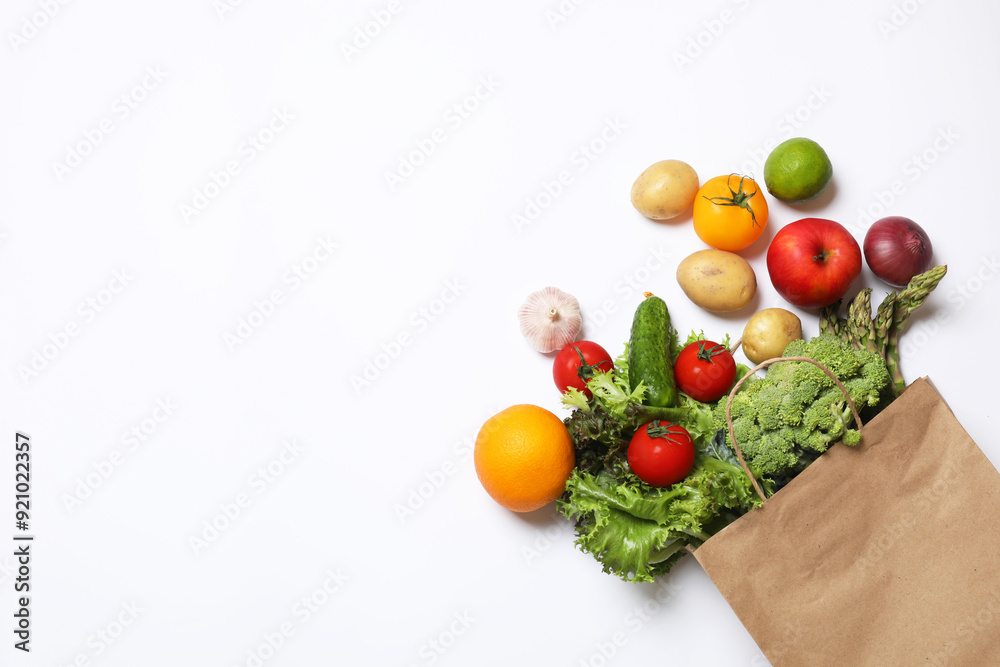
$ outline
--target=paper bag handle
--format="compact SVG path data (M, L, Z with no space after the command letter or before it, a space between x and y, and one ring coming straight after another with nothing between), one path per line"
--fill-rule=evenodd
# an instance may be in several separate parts
M746 463L742 452L735 438L731 414L731 404L737 391L747 379L758 371L774 363L785 361L803 361L811 363L816 366L832 379L838 388L844 393L859 430L863 426L862 421L854 403L843 383L824 364L807 357L794 356L771 358L758 364L742 377L734 386L729 393L725 407L725 415L730 441L741 465L748 476L755 490L763 502L767 497ZM738 347L739 341L732 348Z

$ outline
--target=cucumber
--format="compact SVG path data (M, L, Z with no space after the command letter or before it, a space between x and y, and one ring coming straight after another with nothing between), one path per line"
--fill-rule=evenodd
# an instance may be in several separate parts
M677 403L678 392L673 372L672 355L676 334L671 324L666 303L659 297L646 293L646 298L636 309L631 330L628 359L629 365L628 371L630 387L633 392L641 381L648 388L642 404L653 407L672 407Z

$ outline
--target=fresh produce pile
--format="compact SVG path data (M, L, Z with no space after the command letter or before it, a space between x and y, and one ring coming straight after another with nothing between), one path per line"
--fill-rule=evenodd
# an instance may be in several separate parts
M861 273L862 248L845 227L831 220L807 217L781 227L767 246L767 269L774 290L793 306L816 311L817 333L806 341L799 316L783 308L768 308L752 314L736 344L726 335L711 340L700 330L680 338L664 300L648 292L636 308L628 338L616 359L595 341L577 340L582 325L578 300L551 286L529 295L518 314L522 333L537 351L556 352L552 376L570 415L562 420L537 406L516 406L487 421L476 442L476 469L483 486L498 503L514 511L530 511L556 500L559 511L574 524L578 548L596 557L605 571L628 581L649 581L669 571L675 562L780 489L837 442L855 446L861 439L855 414L866 422L892 402L906 386L899 363L899 339L908 321L944 277L946 266L933 266L930 239L912 219L894 217L872 224L864 243L864 259L877 277L896 288L874 308L871 287L863 287L841 312L846 292ZM636 210L652 220L671 219L692 208L696 236L710 246L679 262L677 280L687 298L709 312L734 312L747 307L758 289L753 269L739 253L760 238L769 217L763 190L749 176L718 176L700 185L695 170L682 161L665 160L648 167L637 179L630 194ZM765 185L772 196L790 205L813 200L825 190L833 174L827 154L811 139L795 139L776 147L765 164ZM773 362L774 357L801 357L818 362L840 380L840 385L813 363L792 360ZM740 349L756 368L738 362L733 353ZM531 421L511 416L527 412Z

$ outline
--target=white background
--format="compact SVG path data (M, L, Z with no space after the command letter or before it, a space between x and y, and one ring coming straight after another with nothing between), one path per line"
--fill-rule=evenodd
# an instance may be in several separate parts
M761 653L698 565L687 558L659 585L625 584L574 547L572 531L551 507L523 516L500 509L480 488L471 460L471 441L488 415L513 403L535 403L565 416L550 376L551 357L531 351L518 331L515 310L528 293L552 284L579 297L587 336L618 354L643 289L665 297L677 328L737 337L755 308L786 306L768 282L763 252L775 229L808 214L839 220L861 240L872 218L905 214L923 224L950 273L904 334L903 373L930 376L989 458L1000 462L990 391L998 318L996 172L1000 8L988 2L573 2L197 1L150 3L17 0L3 4L0 52L0 309L3 325L0 437L4 439L0 565L0 664L79 665L765 665ZM768 149L791 136L809 136L824 145L834 164L834 184L820 200L797 210L774 201L764 238L743 253L757 271L759 295L746 310L722 318L688 302L675 283L675 263L701 247L687 216L669 225L647 221L629 203L630 184L646 166L663 158L685 159L703 179L736 171L760 175ZM31 654L14 651L13 440L18 429L32 436ZM888 289L866 270L852 291L871 285L877 303ZM797 310L808 336L816 333L816 313ZM296 284L296 267L314 271Z

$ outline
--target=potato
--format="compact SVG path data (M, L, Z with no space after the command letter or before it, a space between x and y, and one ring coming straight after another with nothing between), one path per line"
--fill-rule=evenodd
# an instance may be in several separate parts
M713 249L706 249L694 253L680 262L677 271L677 280L684 293L697 305L710 312L728 312L737 310L747 305L756 293L756 276L750 264L743 258L735 253Z
M791 341L803 338L800 319L793 313L782 308L768 308L755 313L746 324L742 338L742 349L747 358L754 364L758 364L768 359L782 356L784 349Z
M631 191L631 200L634 207L646 217L655 220L664 220L676 217L692 206L699 188L699 179L694 169L686 163L678 160L663 160L652 165L642 172L633 185Z

